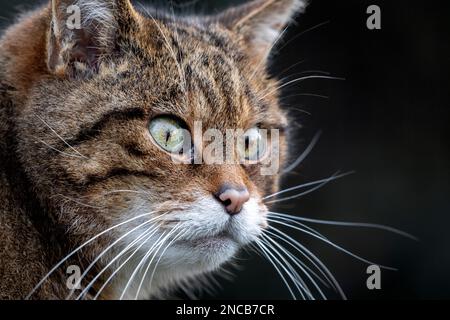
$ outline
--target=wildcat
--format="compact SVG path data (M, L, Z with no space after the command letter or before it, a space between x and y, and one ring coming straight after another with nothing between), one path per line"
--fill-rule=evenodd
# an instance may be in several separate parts
M94 299L143 299L159 297L182 282L217 270L232 259L240 249L256 240L267 226L267 208L262 198L278 190L279 175L261 175L259 158L252 163L215 165L173 163L172 156L181 140L179 128L189 131L198 120L205 128L255 130L262 128L279 130L279 154L282 164L287 156L286 134L288 119L278 102L277 80L270 77L266 68L272 47L293 15L303 11L305 3L299 0L255 0L211 16L180 16L134 5L128 0L53 0L45 6L27 14L5 32L0 43L0 229L0 299ZM76 266L84 276L76 286L82 293L68 286L68 266ZM75 28L66 22L79 10L81 25ZM202 144L194 137L194 148Z

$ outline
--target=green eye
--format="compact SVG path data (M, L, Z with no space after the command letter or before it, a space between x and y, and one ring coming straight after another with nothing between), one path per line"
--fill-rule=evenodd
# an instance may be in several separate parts
M169 117L158 117L151 121L149 126L149 130L151 135L156 143L162 148L166 151L172 153L179 153L182 151L184 142L184 129L182 124L179 120Z
M238 144L238 152L241 159L254 162L261 160L265 155L267 151L267 137L263 135L260 129L255 127L247 131L242 138Z

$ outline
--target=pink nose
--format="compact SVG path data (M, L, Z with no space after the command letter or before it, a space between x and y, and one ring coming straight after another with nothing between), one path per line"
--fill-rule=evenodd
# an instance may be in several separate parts
M250 195L248 191L245 187L237 189L233 187L227 186L223 186L217 196L218 200L224 205L227 212L232 216L241 212L243 205L250 199Z

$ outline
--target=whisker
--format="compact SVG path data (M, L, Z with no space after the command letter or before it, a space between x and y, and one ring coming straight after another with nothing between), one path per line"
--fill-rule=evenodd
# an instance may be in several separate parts
M307 75L316 76L320 75L325 76L330 76L331 74L330 72L319 70L304 70L306 71L297 72L289 75L278 80L279 84L284 83L289 79L293 77L297 77L301 75ZM270 91L265 91L268 92Z
M266 248L270 253L271 248L273 253L272 257L278 260L279 265L281 266L289 277L299 293L301 293L303 299L305 300L308 298L303 294L306 294L310 300L315 300L311 292L306 284L301 277L295 270L289 262L279 252L272 244L263 237L261 240L266 246ZM285 269L288 268L289 270Z
M330 182L336 180L336 177L338 173L337 173L317 186L310 189L301 193L291 196L274 200L272 200L265 203L268 204L283 202L294 199L299 198L314 192L315 191L320 189L326 185Z
M294 94L283 96L282 99L281 97L282 101L295 97L303 96L320 98L325 99L329 99L330 97L325 95L310 93L296 93L298 94ZM306 112L303 110L301 110L301 111L310 115L312 114L308 112Z
M32 290L25 298L27 301L34 293L47 279L50 275L54 272L66 261L76 253L80 250L94 241L98 238L107 233L113 230L126 224L136 220L150 215L155 212L150 212L148 213L142 214L127 220L109 228L103 231L91 238L87 241L75 249L67 255L50 270L38 283ZM151 219L156 219L155 217Z
M322 276L326 279L323 279L316 273L305 263L298 258L280 244L278 242L277 245L281 247L285 250L286 250L286 254L290 256L291 259L293 259L309 272L325 286L329 289L329 285L326 281L330 282L327 276L322 272L321 271ZM320 269L318 265L306 255L302 254L314 267L320 271ZM267 234L270 236L278 237L276 238L280 239L281 238L269 230L264 230L264 235ZM271 240L275 240L273 239L271 238Z
M350 222L340 221L322 220L307 218L274 212L270 212L270 215L282 217L288 220L295 220L317 224L337 226L350 227L360 227L365 228L376 229L386 231L406 237L419 242L418 238L408 233L398 229L391 227L383 225L378 224L366 223Z
M145 261L148 256L156 247L162 243L164 243L165 237L167 233L163 232L151 246L135 268L124 288L120 297L119 300L122 300L130 284L137 272L138 272L143 261Z
M279 73L277 77L280 77L288 71L305 62L307 60L302 60L288 67Z
M297 300L297 298L293 291L292 291L291 287L281 271L280 270L277 265L271 258L267 253L266 250L261 242L262 241L257 240L255 243L259 248L260 251L263 255L274 267L279 275L282 279L285 284L291 295L294 300ZM303 295L302 292L301 295Z
M309 262L313 264L312 265L320 271L320 267L312 260L306 255L302 253L302 256L306 257ZM285 240L281 238L280 237L269 230L264 230L264 232L268 234L278 238L278 239ZM321 272L322 276L324 276L326 280L330 282L330 280L327 276L327 275ZM315 230L314 229L310 229L314 232L318 234L318 236L323 236ZM297 258L298 262L299 260L301 264L307 266L303 263ZM272 229L276 229L272 226L271 227ZM321 278L317 276L318 279L322 279ZM278 231L281 233L282 233L279 229ZM331 282L330 284L332 284Z
M94 266L104 255L121 241L128 236L137 230L153 222L149 220L144 222L128 231L117 239L101 252L91 263L86 269L79 279L77 284L80 285L82 281L89 272ZM73 294L75 291L75 289L72 289L71 293L66 297L66 300L70 299L70 298ZM157 217L161 219L165 215L161 215Z
M294 223L295 224L306 229L306 230L310 231L314 233L320 237L327 238L327 237L322 234L318 231L313 228L298 221L294 221L288 218L275 215L271 212L269 212L267 216L270 218L282 220L286 222Z
M114 190L103 193L102 195L108 195L118 193L133 193L145 195L149 195L149 193L144 191L132 190Z
M56 195L49 197L52 198L53 198L57 196L63 198L67 200L83 206L85 207L97 209L101 209L105 207L104 206L100 207L101 206L95 206L85 203L73 198L66 196L62 194L54 194Z
M307 157L311 152L316 145L320 138L323 132L319 131L314 137L310 143L304 151L292 164L282 171L282 174L285 174L293 170L301 164Z
M312 76L307 76L298 78L290 81L281 85L260 97L259 99L261 100L284 88L290 85L312 79L318 79L333 80L337 80L344 81L347 79L339 77L335 77L319 75L310 75Z
M291 110L300 112L301 113L307 114L309 116L313 115L312 114L311 112L295 107L294 107L292 108L291 109ZM298 127L301 128L303 127L299 124Z
M137 273L145 262L154 249L158 249L159 250L164 243L175 231L177 231L181 224L178 224L169 232L166 235L165 231L156 242L148 251L141 260L135 268L124 288L120 297L119 300L123 300L124 297L130 285ZM161 241L160 239L165 235L165 236Z
M101 275L121 257L131 249L135 245L142 240L141 244L130 254L124 262L119 265L107 279L99 289L94 297L95 301L101 293L114 277L128 262L147 242L158 230L158 226L151 226L139 236L135 239L129 244L120 252L95 276L77 298L77 300L81 299L83 295L85 295L94 284Z
M286 189L280 191L267 196L262 199L266 200L270 198L278 196L278 195L304 188L324 183L325 182L330 182L347 176L354 173L354 171L338 175L336 174L328 178L300 185Z
M289 27L290 26L286 26L282 32L280 32L280 33L272 44L267 51L267 53L258 63L256 67L253 72L249 78L249 81L253 80L256 75L262 66L266 63L268 55L269 57L271 53L274 48L283 37L287 31Z
M276 237L284 242L288 244L297 251L311 263L329 282L333 287L340 295L346 301L346 296L335 277L322 261L314 254L303 245L291 237L280 230L272 226L269 226L269 229L274 230L277 234L268 230L264 231Z
M150 260L147 264L147 266L139 283L138 288L136 292L135 297L134 299L137 300L139 296L141 290L147 274L152 263L165 241L162 241L161 244L156 251L155 251ZM165 253L168 248L175 240L179 238L180 234L179 234L173 239L172 239L163 251L156 263L155 270L161 259L163 254ZM144 261L148 260L149 254L148 255L146 254L143 259ZM151 287L151 281L152 283L154 273L152 273L152 277L149 286L150 289ZM185 234L186 232L182 233Z
M171 245L182 236L186 234L188 230L183 230L176 236L171 240L159 256L159 257L156 263L150 278L149 284L149 288L151 288L155 273L160 262L164 254ZM159 250L154 253L154 254L152 258L148 264L147 268L145 271L136 294L135 299L136 300L137 300L143 283L150 266L151 266L153 259L158 253Z
M307 33L330 23L331 21L328 20L328 21L323 22L305 30L302 32L301 32L287 41L282 47L277 50L280 51L282 50L292 42L302 36Z
M59 139L67 145L67 146L81 157L85 159L89 160L89 158L83 155L77 150L73 147L63 138L44 120L39 116L37 114L36 117L48 127Z
M293 255L285 248L280 244L269 236L263 233L262 236L266 239L272 243L277 247L299 268L302 273L306 275L306 276L324 300L328 300L327 299L323 292L311 276L308 271L309 271L320 281L328 287L328 285L316 274L308 267L303 263L301 263L299 259Z
M84 158L77 154L73 154L67 153L56 148L50 145L44 141L42 140L38 140L38 141L46 146L52 150L57 152L65 156L75 158Z
M118 268L111 274L101 287L97 293L94 297L94 300L98 299L99 296L104 289L112 280L117 273L134 257L137 253L152 237L157 231L157 227L145 235L145 238L139 246L128 256L126 260L122 262ZM136 241L133 245L137 243Z
M301 228L294 226L288 224L283 222L271 219L267 219L271 222L283 225L288 227L302 232L320 240L326 243L340 251L356 259L369 265L376 265L380 266L380 267L388 270L397 271L397 269L395 268L382 265L373 262L359 256L334 243L329 240L326 238L321 237L316 234Z

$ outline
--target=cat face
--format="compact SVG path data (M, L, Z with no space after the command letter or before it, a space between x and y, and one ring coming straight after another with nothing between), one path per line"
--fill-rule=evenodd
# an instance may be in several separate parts
M110 228L85 254L92 259L99 256L109 244L119 241L102 258L106 263L120 254L128 253L114 263L116 269L129 253L136 253L122 269L126 280L141 266L126 295L147 296L172 281L215 270L234 256L239 249L255 240L266 226L267 208L262 199L278 189L279 173L262 174L264 154L273 152L282 166L286 153L285 133L288 122L277 102L277 83L266 74L267 57L272 45L292 14L303 6L300 1L254 1L214 17L195 18L158 15L151 9L135 10L128 1L53 1L46 53L48 72L36 86L19 118L18 135L21 160L43 204L66 233L69 241L75 246ZM228 162L208 162L204 152L210 143L205 134L210 129L226 138L228 132L244 132L244 146L223 143ZM81 9L81 29L66 29L67 7L74 4ZM251 161L240 162L245 155L252 155L252 146L260 140L262 128L270 131L263 150L257 151ZM136 284L147 268L153 287L148 289L149 275L140 294ZM277 140L271 141L271 132L278 132ZM180 149L190 139L189 148Z

